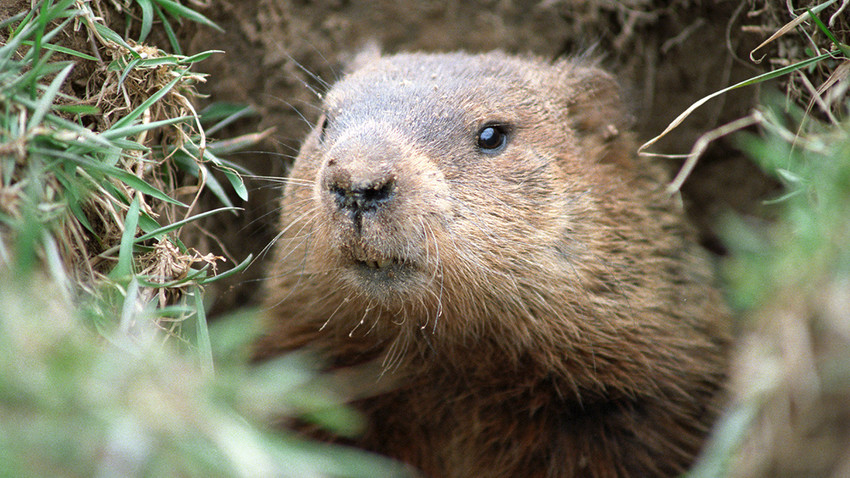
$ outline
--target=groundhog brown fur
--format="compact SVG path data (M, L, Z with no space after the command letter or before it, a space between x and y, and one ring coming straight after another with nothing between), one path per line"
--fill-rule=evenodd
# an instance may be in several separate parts
M350 72L325 94L320 119L304 143L282 193L280 230L265 292L266 332L254 351L258 360L295 350L312 350L330 370L354 370L362 390L353 403L369 423L356 445L404 461L428 477L553 477L674 476L686 470L698 452L714 416L723 377L726 312L713 282L711 267L675 202L661 191L664 176L656 163L637 157L615 80L584 59L549 61L500 53L401 54L386 56L366 52L354 60Z

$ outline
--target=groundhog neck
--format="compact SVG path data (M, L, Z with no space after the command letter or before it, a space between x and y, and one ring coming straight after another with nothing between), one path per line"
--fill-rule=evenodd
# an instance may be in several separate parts
M321 343L323 354L332 356L333 365L347 367L370 362L379 363L381 379L411 384L426 382L457 382L462 387L477 387L519 394L544 388L550 391L554 400L589 403L598 400L613 400L648 393L655 393L659 388L668 387L672 390L692 388L685 382L694 378L668 369L652 369L659 355L681 353L672 349L657 351L658 344L635 339L629 330L620 336L602 337L590 334L586 339L567 337L554 331L508 329L509 317L501 316L488 327L473 334L450 331L429 319L424 327L407 324L365 324L353 332L348 318L327 325L323 331L314 335L312 346ZM446 322L461 321L449 311L438 319ZM361 311L352 313L351 319L361 320ZM554 323L556 319L546 318L542 322Z

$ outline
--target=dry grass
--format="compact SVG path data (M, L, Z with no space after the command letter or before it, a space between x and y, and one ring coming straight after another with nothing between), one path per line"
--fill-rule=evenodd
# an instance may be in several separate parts
M287 434L270 432L262 425L280 417L299 416L346 433L358 425L356 418L339 406L323 382L294 357L249 369L245 350L257 331L253 314L243 314L209 328L205 315L204 286L243 269L251 258L222 272L220 256L185 244L186 230L201 218L233 211L231 196L248 197L238 167L217 155L255 143L264 133L217 142L208 141L203 128L214 130L249 109L216 104L202 112L195 112L196 86L206 76L193 70L214 50L187 57L144 44L145 32L179 21L210 22L199 14L171 0L141 0L119 15L117 3L43 0L0 22L4 41L0 49L0 308L0 424L0 476L317 476L370 476L374 467L389 475L394 465L358 452L312 445ZM109 28L126 20L142 22L137 43ZM214 195L225 207L199 213L197 205L202 195Z

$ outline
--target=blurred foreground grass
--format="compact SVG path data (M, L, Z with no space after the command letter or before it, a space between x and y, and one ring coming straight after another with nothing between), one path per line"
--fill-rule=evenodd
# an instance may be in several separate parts
M735 476L744 477L850 476L850 129L848 91L850 76L850 22L844 10L848 3L827 2L804 2L784 29L785 56L770 61L793 75L786 81L787 96L765 95L766 100L750 115L748 124L757 125L757 132L737 133L737 143L764 171L781 185L781 191L765 203L773 209L774 219L729 216L723 225L723 238L730 252L722 267L728 298L740 317L736 333L736 348L731 367L730 400L700 463L689 477ZM777 16L789 14L779 5L765 7Z
M205 136L251 110L235 105L214 105L201 113L194 110L195 85L206 77L193 68L217 50L182 56L172 26L188 20L216 27L202 15L172 0L137 0L119 13L111 3L42 0L11 18L0 19L0 325L0 477L52 476L389 476L398 471L392 463L356 450L306 442L269 424L297 417L346 435L360 427L359 419L345 408L307 362L295 356L249 367L248 346L257 333L256 314L244 312L207 326L203 298L205 285L248 266L250 255L228 271L219 271L221 258L186 245L185 225L210 214L232 214L234 196L248 198L239 167L218 156L254 142L261 134L215 142ZM174 55L143 42L156 28L162 28ZM223 206L210 212L195 211L201 194L212 194ZM110 29L110 18L138 33L135 41Z

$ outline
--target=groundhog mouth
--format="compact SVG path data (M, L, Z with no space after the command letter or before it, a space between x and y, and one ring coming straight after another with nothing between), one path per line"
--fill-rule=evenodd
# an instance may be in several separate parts
M368 250L358 243L352 246L349 252L349 257L354 266L358 269L369 272L388 272L415 269L413 261Z

